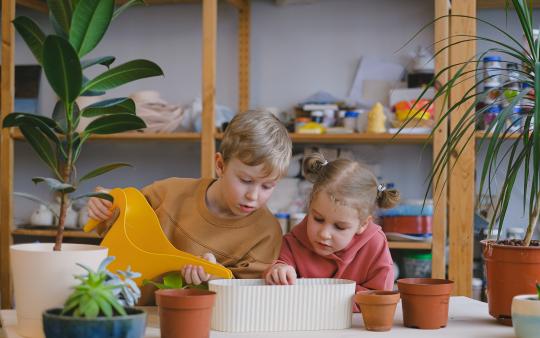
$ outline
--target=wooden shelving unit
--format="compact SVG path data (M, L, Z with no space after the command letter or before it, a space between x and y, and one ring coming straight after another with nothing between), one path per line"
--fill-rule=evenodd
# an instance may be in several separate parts
M422 250L431 250L432 248L432 243L430 242L408 242L388 241L390 249L401 249Z
M305 144L420 144L431 143L432 141L428 134L400 134L396 135L392 134L374 134L362 133L340 134L305 134L291 133L290 136L294 143ZM219 133L216 136L216 140L220 140L223 138L223 134Z
M89 138L89 140L109 140L114 141L118 140L133 141L174 141L197 142L201 140L201 134L193 132L185 132L163 133L151 133L129 132L125 132L127 133L122 133L110 135L94 135ZM24 140L24 137L20 131L15 129L11 131L11 137L15 140Z
M56 236L56 230L52 229L25 229L17 228L10 233L13 235L21 235L41 237L51 237L51 238ZM88 233L78 230L64 230L64 237L69 238L92 238L99 239L100 237L96 234L94 232Z

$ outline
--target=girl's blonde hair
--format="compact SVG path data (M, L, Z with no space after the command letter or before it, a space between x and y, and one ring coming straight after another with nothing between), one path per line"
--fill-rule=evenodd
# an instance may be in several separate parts
M226 164L231 158L237 158L245 164L251 166L256 166L264 163L264 170L267 175L278 173L279 176L283 176L287 171L292 151L292 142L284 125L270 112L261 110L257 111L249 111L237 114L230 122L227 127L222 141L220 147L220 151Z
M321 192L327 193L334 202L349 206L357 209L361 220L365 220L368 216L372 215L376 208L390 208L394 206L399 202L400 196L399 191L392 189L386 189L378 183L377 179L371 171L357 162L346 159L339 159L329 162L319 153L313 153L305 157L303 161L303 173L306 179L314 184L310 197L310 203Z

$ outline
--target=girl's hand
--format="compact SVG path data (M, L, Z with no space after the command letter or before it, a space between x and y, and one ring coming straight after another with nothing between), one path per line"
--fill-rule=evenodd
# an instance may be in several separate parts
M184 281L188 284L198 285L211 279L212 279L212 275L205 273L202 266L187 265L182 268L181 273ZM217 263L215 256L211 253L207 253L203 255L203 258L212 263Z
M102 222L110 219L113 215L113 211L110 209L112 205L110 201L103 199L95 197L91 197L88 202L88 213L89 217L98 221ZM111 190L100 187L98 187L94 190L97 192L103 192L107 193Z
M278 263L273 266L267 274L265 279L268 284L273 285L291 285L295 284L297 276L295 269L291 266L286 264Z

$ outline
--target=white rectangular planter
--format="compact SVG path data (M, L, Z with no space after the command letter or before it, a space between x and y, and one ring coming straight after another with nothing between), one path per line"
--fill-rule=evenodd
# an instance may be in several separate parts
M286 286L266 285L263 279L250 279L214 280L209 282L209 289L216 292L217 296L212 317L212 330L235 332L281 331L308 330L324 330L351 328L353 296L355 292L355 282L350 280L329 279L298 279L296 285Z

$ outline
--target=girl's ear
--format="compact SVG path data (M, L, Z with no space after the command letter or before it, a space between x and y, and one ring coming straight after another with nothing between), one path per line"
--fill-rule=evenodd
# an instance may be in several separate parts
M221 153L220 152L216 152L215 157L215 168L218 179L219 178L223 175L225 169L225 165L223 157Z
M360 226L356 233L358 235L364 232L367 228L368 224L372 222L373 218L371 215L369 216L368 216L364 223L360 225Z

